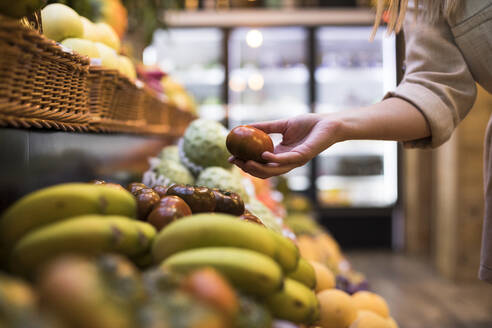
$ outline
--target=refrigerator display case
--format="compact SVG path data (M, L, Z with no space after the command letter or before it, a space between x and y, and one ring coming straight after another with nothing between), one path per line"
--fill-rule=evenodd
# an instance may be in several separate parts
M143 60L146 65L157 65L164 71L170 73L177 81L185 86L193 95L198 105L198 112L199 116L221 121L225 120L226 114L224 102L223 87L225 80L225 69L223 51L224 34L221 28L173 28L165 30L157 30L154 34L152 44L144 50Z
M318 113L330 113L370 105L382 99L385 93L396 87L396 45L394 36L385 36L385 28L380 28L373 42L367 42L372 28L368 26L326 26L318 29L316 33L316 65L314 74L316 95L314 111ZM313 176L316 196L321 207L390 207L396 203L398 195L398 148L396 142L357 140L335 144L317 157Z
M279 27L251 28L244 27L232 29L229 39L229 60L228 64L229 74L228 88L229 98L229 125L234 126L261 121L281 119L310 112L309 90L310 86L309 59L309 41L307 29L300 27ZM306 165L287 174L288 183L290 188L297 191L306 191L310 186L310 166ZM281 142L277 136L273 136L274 142Z
M144 51L144 63L157 65L174 76L190 90L199 104L199 116L218 120L227 123L230 127L260 121L280 119L311 112L328 113L372 104L380 100L385 93L396 86L396 42L394 36L385 36L385 28L380 28L373 43L368 41L372 28L369 24L371 16L350 20L358 11L344 13L350 23L329 25L331 11L327 11L327 25L313 26L307 21L305 26L271 26L253 27L241 25L239 21L237 26L220 26L220 15L207 18L221 27L198 27L180 26L156 31L153 44ZM316 199L320 208L391 208L398 199L398 148L395 142L357 140L340 143L332 146L310 163L287 174L289 186L292 190L306 192ZM280 142L279 136L273 136L274 142Z

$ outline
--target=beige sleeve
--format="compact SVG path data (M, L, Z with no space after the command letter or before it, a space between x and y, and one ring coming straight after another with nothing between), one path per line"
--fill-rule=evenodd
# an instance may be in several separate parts
M415 21L413 10L409 10L404 27L406 50L406 71L402 81L395 91L389 93L386 97L399 97L411 103L419 109L425 117L431 130L431 137L423 139L405 142L405 147L437 147L449 139L454 129L470 110L476 98L476 84L459 49L455 43L449 26L444 19L432 25L419 21Z

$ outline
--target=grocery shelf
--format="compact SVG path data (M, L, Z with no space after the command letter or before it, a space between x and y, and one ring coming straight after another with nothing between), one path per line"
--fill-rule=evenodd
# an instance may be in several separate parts
M117 134L103 134L75 133L41 130L31 130L0 128L0 151L2 158L0 177L2 184L0 191L0 212L21 196L36 189L62 182L89 181L96 178L125 184L134 179L148 168L147 157L157 154L162 147L176 141L175 137L163 137Z
M208 26L221 27L254 26L309 26L332 25L371 25L374 21L374 13L369 9L363 9L357 8L351 9L331 8L329 9L245 9L190 11L182 11L168 10L163 13L161 18L169 27L204 27Z

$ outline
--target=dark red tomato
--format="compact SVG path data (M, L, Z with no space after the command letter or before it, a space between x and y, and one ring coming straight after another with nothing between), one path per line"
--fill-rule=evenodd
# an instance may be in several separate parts
M167 191L168 187L160 185L157 185L152 188L161 198L165 196L166 196Z
M231 130L226 139L226 146L230 153L236 157L244 161L251 160L262 163L265 163L261 156L265 151L273 152L274 148L273 142L269 135L259 129L246 125L238 126Z
M238 218L245 221L247 221L255 223L262 225L264 225L260 219L249 211L247 210L245 210L243 214Z
M135 192L135 196L137 203L137 215L139 220L145 220L154 207L160 200L159 196L153 189L149 188L144 188Z
M167 195L172 195L177 196L181 198L188 204L191 209L193 213L213 212L215 208L216 202L214 194L209 188L203 187L199 187L180 185L173 185L167 189Z
M159 231L170 223L182 217L191 215L192 213L190 208L183 199L176 196L166 196L161 199L154 208L147 218L147 221L152 225Z
M137 182L133 182L128 185L126 189L131 193L135 195L138 191L142 189L147 188L147 187L145 184Z
M212 189L216 201L215 212L225 213L234 215L239 216L243 214L245 209L243 200L241 198L237 193L225 191L221 191L217 189Z

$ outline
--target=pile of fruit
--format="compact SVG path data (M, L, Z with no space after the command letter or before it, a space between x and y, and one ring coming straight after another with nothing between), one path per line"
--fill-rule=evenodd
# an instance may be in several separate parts
M368 291L363 276L351 269L335 240L316 223L309 214L309 208L302 199L288 197L286 202L289 213L283 221L279 200L274 197L267 181L249 177L233 169L227 161L229 154L226 147L227 130L216 122L198 120L191 124L178 146L171 146L163 149L144 178L144 183L134 182L126 187L98 180L88 183L72 183L53 186L28 194L12 205L0 218L0 235L2 267L11 273L34 283L35 293L26 285L7 277L0 279L0 313L7 313L4 320L8 325L32 318L43 328L42 322L50 322L49 327L180 327L243 328L253 327L392 328L397 327L383 298ZM234 155L245 160L261 154L262 142L252 151L247 151L249 143L236 136L228 145ZM249 129L243 138L248 138L258 132Z
M224 328L271 327L272 318L269 312L262 304L251 297L237 292L220 273L210 268L205 268L192 271L188 274L179 274L161 266L142 273L128 260L118 255L104 255L93 259L77 256L64 256L50 263L38 276L35 282L29 284L16 278L0 274L0 326L16 328L36 327L43 328L53 327L88 328L124 328L139 327L146 328L197 327Z
M93 64L99 61L103 68L118 70L123 75L132 80L136 79L136 72L133 62L127 57L119 54L121 43L120 37L109 23L103 22L93 23L88 19L79 15L76 11L66 5L54 3L44 7L41 12L43 32L45 36L57 42L81 55L94 59Z

